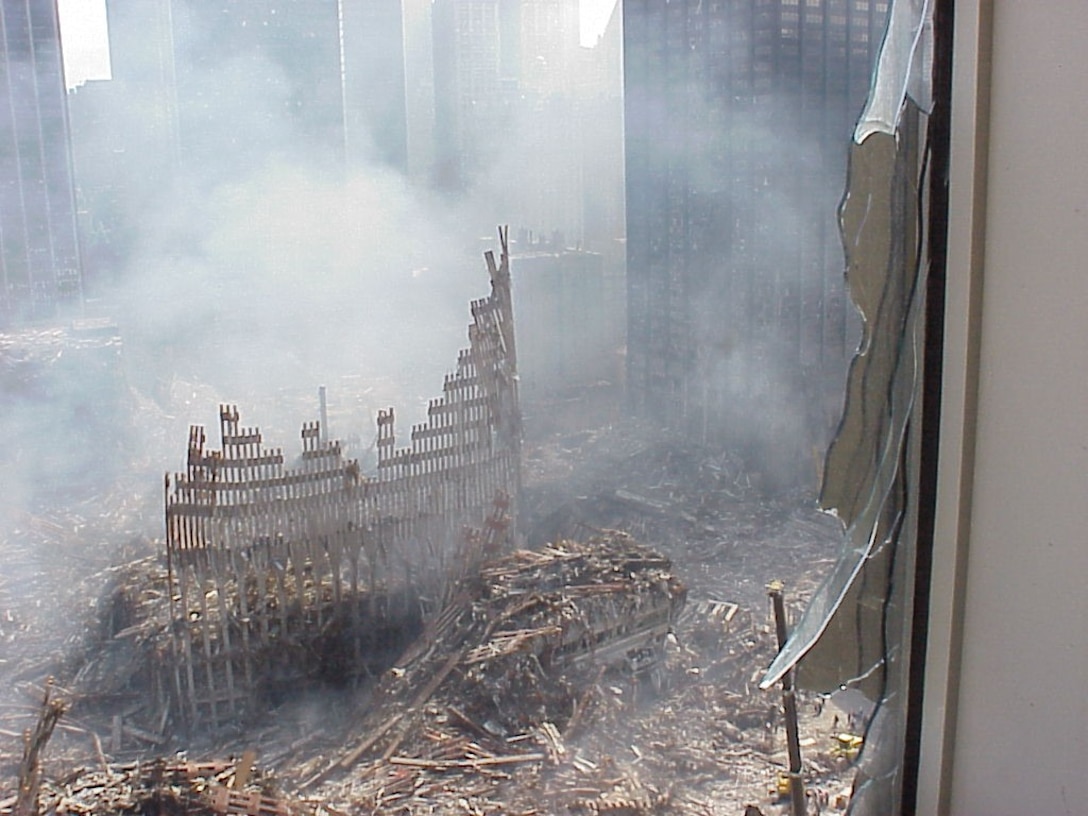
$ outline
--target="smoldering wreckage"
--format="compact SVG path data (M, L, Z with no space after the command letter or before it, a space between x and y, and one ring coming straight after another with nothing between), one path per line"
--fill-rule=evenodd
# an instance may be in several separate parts
M0 666L19 697L0 712L0 813L294 815L325 813L742 813L746 804L770 814L787 808L779 777L788 769L778 696L758 689L758 677L777 649L763 584L773 574L788 579L794 599L810 593L836 546L830 523L811 511L757 495L728 456L685 450L621 421L595 431L523 443L505 234L500 260L487 253L492 293L472 303L468 345L405 447L397 447L393 410L378 414L376 474L367 476L315 422L302 428L302 453L294 462L241 422L235 406L220 407L220 447L212 450L201 427L190 430L186 469L165 482L166 537L160 551L102 572L84 636L61 656L35 656L33 634L0 596L5 651ZM847 719L813 696L800 706L810 812L846 808L854 743L835 738ZM36 529L64 528L65 523L40 519Z

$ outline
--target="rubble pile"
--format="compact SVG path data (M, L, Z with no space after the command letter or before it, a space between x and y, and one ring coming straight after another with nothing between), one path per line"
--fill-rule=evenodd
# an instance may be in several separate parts
M149 557L108 571L100 581L105 587L80 653L69 660L73 674L65 679L78 713L111 721L111 729L121 733L116 748L123 742L163 747L173 740L180 724L171 709L161 704L169 695L163 690L176 668L171 634L180 624L173 619L169 599L170 576L158 557ZM254 684L260 691L252 711L236 725L256 723L277 700L323 684L340 685L349 682L356 672L350 647L353 616L344 611L354 607L363 625L359 640L367 646L362 668L379 672L386 668L420 629L418 613L406 599L391 603L380 590L375 597L355 597L345 590L340 613L317 626L306 627L301 619L294 628L307 635L275 638L254 652L254 664L260 669ZM303 615L302 606L285 589L290 621ZM298 578L303 591L315 592L310 574ZM209 603L206 613L217 620L221 606ZM224 608L238 608L236 598L226 597ZM292 591L297 583L288 580L284 586Z
M195 762L157 760L81 770L65 778L44 783L39 793L39 811L60 814L170 814L174 816L225 816L229 814L247 814L251 816L302 816L313 813L313 809L282 796L271 780L250 764L253 759L244 757L241 761Z
M761 803L766 813L774 813L767 803L776 800L775 777L788 763L778 692L757 689L759 670L776 653L773 630L760 618L730 603L699 601L690 603L675 628L676 641L668 649L662 689L647 699L638 689L602 680L590 690L595 704L590 717L574 731L566 733L566 758L531 783L522 779L518 785L533 790L536 800L554 803L554 809L589 812L607 810L614 801L629 799L631 791L642 791L643 804L629 813L656 813L644 800L656 796L661 812L676 814L740 813L746 803ZM806 783L814 790L842 793L846 787L848 760L835 754L834 726L835 706L803 694L802 726L805 739Z
M216 813L285 814L322 807L353 809L364 803L379 813L443 801L443 791L487 798L518 764L536 772L566 755L562 734L586 723L600 682L630 682L651 668L684 604L686 589L672 573L670 561L624 534L609 530L585 542L563 541L536 552L519 551L486 563L478 575L470 577L348 719L341 717L337 750L314 753L315 746L305 743L284 752L278 771L288 789L296 788L306 796L295 801L224 780L238 771L234 762L203 764L156 762L111 766L101 740L94 736L98 769L77 766L42 787L42 802L57 812L101 813L126 812ZM101 685L95 701L128 702L127 717L138 710L124 688L161 634L162 601L155 598L163 579L151 562L140 562L114 584L102 607L99 626L116 629L112 648L99 650L78 675L81 686ZM113 714L113 725L125 733L164 742L164 734L150 734ZM82 694L83 715L96 720L87 694ZM145 588L136 596L125 591L135 585Z
M168 631L170 626L168 577L157 556L150 556L102 571L94 583L102 587L80 649L69 658L70 670L63 678L79 714L89 710L99 717L110 717L112 730L126 732L143 746L165 744L166 713L154 705L159 695L147 694L160 681L157 668L170 660ZM121 739L114 739L114 750L121 749Z
M484 568L478 597L457 599L384 679L346 746L297 765L281 764L280 771L309 800L335 810L363 808L377 814L410 813L729 813L728 802L767 802L787 758L776 693L757 690L758 675L776 651L771 623L734 603L703 600L679 608L685 594L661 555L634 544L628 536L609 531L582 545L564 541L537 553L519 552ZM660 658L648 666L629 659L640 650L625 647L622 656L591 647L585 620L609 621L595 631L611 631L637 609L601 606L601 601L620 598L667 601L670 625L663 631L649 623L642 631L653 641ZM842 802L847 760L834 754L833 705L803 696L807 738L808 782L819 792L834 791ZM577 600L584 586L600 612L579 615ZM579 644L565 655L563 643Z
M512 765L538 764L562 751L560 734L584 718L588 701L585 690L610 671L634 677L645 672L662 652L665 638L684 604L686 592L663 557L624 534L608 530L583 543L563 541L536 552L519 551L486 564L477 579L456 596L392 670L382 678L361 722L351 725L356 739L310 776L318 763L312 760L300 767L300 789L319 791L322 801L343 799L342 806L362 801L375 810L401 805L406 798L420 803L450 787L449 773L475 777L482 773L489 784L509 776Z
M65 553L71 624L100 634L77 682L61 677L62 692L73 704L45 753L42 797L48 804L52 785L85 798L67 812L104 813L129 790L180 789L176 813L220 813L168 773L156 783L152 764L135 760L185 749L194 757L216 759L220 774L233 773L237 757L254 748L265 774L266 796L275 777L278 806L305 811L400 813L625 813L730 814L749 801L771 814L776 773L787 766L776 692L759 692L756 679L776 651L764 586L774 576L786 580L792 606L799 606L837 550L835 525L795 497L766 496L739 477L729 456L678 452L616 426L530 449L524 508L571 534L533 552L519 552L484 565L381 678L261 711L245 728L182 740L170 736L135 667L156 656L151 646L167 624L165 576L157 558L96 573L107 554L86 546L86 531L58 515L54 541ZM35 605L16 604L30 585L6 573L0 577L0 626L6 637L0 673L15 680L0 718L0 813L18 766L19 740L46 674L58 671L61 651L36 649L43 634L34 621L53 605L51 591L34 590ZM833 804L846 798L848 758L836 749L835 735L846 728L848 711L801 694L801 728L807 784ZM669 602L671 634L647 617L657 648L656 662L643 663L635 646L610 650L622 633L606 633L604 648L591 646L595 621L619 621L660 610L675 572L688 589L682 613ZM9 530L2 545L17 556L28 534L44 541L53 528L45 515L17 535ZM110 501L93 537L106 542L109 522L131 527L133 513ZM546 456L566 463L552 480ZM592 532L611 524L632 534ZM654 541L655 552L634 543L633 539Z

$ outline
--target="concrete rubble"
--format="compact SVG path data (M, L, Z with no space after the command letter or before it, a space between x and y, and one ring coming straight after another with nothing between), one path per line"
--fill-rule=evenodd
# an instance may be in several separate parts
M293 463L223 405L220 448L211 450L198 427L190 433L186 470L165 484L166 542L125 545L104 563L79 552L127 529L143 504L121 483L86 503L26 516L0 540L0 556L22 570L0 578L0 681L10 690L0 702L0 814L132 814L288 816L307 814L736 814L756 805L766 814L786 812L776 782L787 761L777 692L757 689L758 676L777 650L764 587L780 577L794 609L813 591L839 546L838 528L803 495L769 495L751 468L729 453L679 445L665 433L620 420L604 427L522 437L504 252L498 264L489 259L493 295L474 304L470 345L406 449L394 443L391 411L379 417L379 473L369 477L313 424L303 427L301 456ZM801 695L801 731L811 812L844 810L856 743L838 738L858 716L846 703ZM62 567L50 580L34 554L51 545ZM47 628L64 615L79 623L58 644Z

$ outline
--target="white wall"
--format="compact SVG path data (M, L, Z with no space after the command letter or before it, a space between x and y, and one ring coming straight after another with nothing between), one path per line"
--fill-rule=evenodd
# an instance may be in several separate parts
M948 323L941 466L919 812L962 814L1088 814L1088 416L1088 3L1066 0L991 2L956 0ZM987 95L987 56L993 59ZM992 43L988 35L987 15L992 15Z

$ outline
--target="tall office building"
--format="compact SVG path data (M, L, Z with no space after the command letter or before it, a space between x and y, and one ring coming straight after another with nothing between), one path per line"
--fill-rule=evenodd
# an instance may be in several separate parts
M623 210L617 199L622 197L622 85L617 22L610 30L615 36L590 49L579 46L579 0L434 0L432 23L434 42L434 112L435 177L440 189L474 193L487 219L497 218L539 234L561 233L568 247L590 247L608 256L624 229L615 216Z
M89 104L90 109L96 107L113 119L127 119L117 128L132 141L117 148L122 152L133 153L153 152L159 161L175 162L178 152L178 128L177 91L174 61L173 2L169 0L106 0L111 72L111 81L97 85L110 90L94 90L93 95L105 94L113 96Z
M83 297L77 234L59 27L55 0L0 3L3 75L0 79L0 270L3 279L0 294L0 326L54 317L59 311L79 305Z
M133 138L160 144L160 154L171 156L186 176L224 182L277 162L340 170L345 158L345 114L341 51L341 18L337 0L106 0L114 80L124 85L129 106L145 111L146 132Z
M345 114L340 5L353 14L356 54L367 54L368 20L379 17L398 28L390 37L399 42L399 1L372 3L364 0L116 0L106 0L112 80L84 84L70 99L76 178L81 197L87 278L92 285L113 280L129 267L146 236L149 214L165 212L170 204L281 166L334 178L343 172L348 144L359 149L352 155L403 166L403 122L365 132L371 111L396 107L396 97L384 96L388 71L375 65L372 94L365 74L351 84L351 117ZM171 239L183 246L192 243L183 235Z
M542 110L570 90L578 48L577 0L434 0L432 17L435 118L436 180L440 188L460 191L471 187L508 161L520 171L516 177L506 173L505 178L520 178L522 170L533 162L533 139L551 140L540 124L553 121L552 112ZM555 122L554 133L562 133L568 122Z
M193 171L213 168L219 180L278 161L318 168L341 168L344 160L344 120L339 3L335 0L173 0L171 12L173 60L176 88L179 151L184 166Z
M582 70L591 59L579 45L578 0L520 0L517 7L514 71L518 82L517 100L510 117L510 128L517 135L515 155L507 155L505 177L516 180L516 185L505 191L499 186L495 193L518 224L544 234L557 231L563 234L568 247L585 247L584 219L586 177L596 157L586 157L586 138L599 127L601 111L595 106L594 74Z
M406 159L408 176L414 182L424 185L431 183L435 178L436 145L435 136L435 45L433 31L432 0L403 0L403 32L406 122Z
M512 35L511 10L516 10L516 0L435 0L432 11L435 134L434 181L441 190L458 191L468 188L477 180L489 160L495 156L508 129L509 100L516 94L516 74L511 49L516 47L517 37Z
M550 94L569 92L579 79L576 72L579 55L579 0L520 0L518 7L518 29L519 39L518 54L520 87L524 90L537 93Z
M838 411L851 335L835 209L844 189L847 151L854 121L864 100L887 16L888 2L868 0L624 0L624 17L628 320L628 392L636 411L709 439L753 444L753 455L790 438L807 454L824 440Z
M109 0L106 7L109 32L111 79L87 81L69 93L68 101L75 180L78 194L85 291L88 297L100 296L119 280L143 234L148 213L160 211L162 197L171 195L178 160L176 89L174 82L170 0Z
M409 9L402 10L402 0L345 0L341 3L346 147L349 166L357 167L376 162L406 173L408 164L406 89L406 20L415 24L415 18L409 16Z
M621 4L617 3L605 29L594 47L581 49L582 60L578 70L586 89L587 110L582 152L586 169L583 180L583 244L586 249L602 253L622 278L625 265L624 249L625 219L623 86Z

